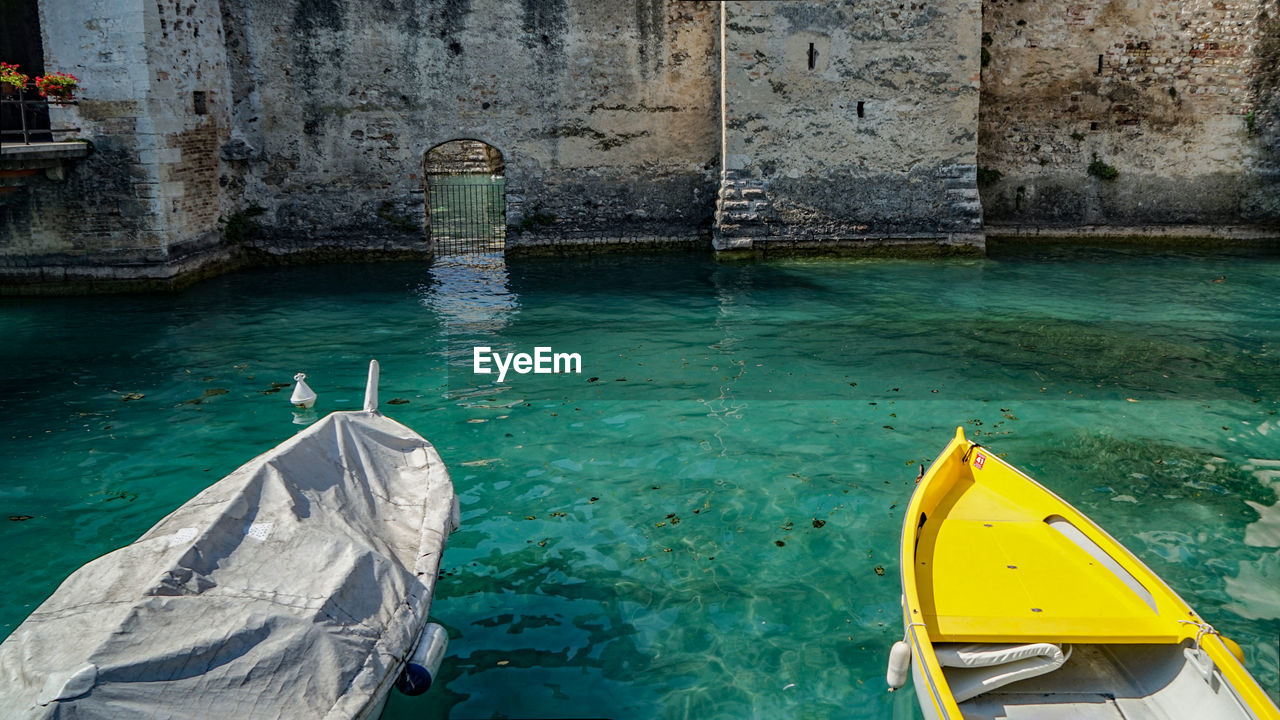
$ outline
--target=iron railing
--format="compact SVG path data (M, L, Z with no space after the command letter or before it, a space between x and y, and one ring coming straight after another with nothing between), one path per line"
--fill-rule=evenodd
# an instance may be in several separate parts
M5 137L21 137L21 144L30 145L34 136L39 142L42 136L47 136L49 141L53 140L53 133L79 132L80 128L52 128L48 121L48 108L51 104L66 105L79 104L74 100L57 100L53 101L41 96L34 89L34 83L24 88L11 90L12 86L0 85L5 90L0 96L0 144L5 144ZM8 127L12 122L16 127ZM12 120L16 114L17 120Z
M437 253L443 255L502 251L505 245L505 181L503 177L480 173L461 174L429 174L427 181L429 235Z

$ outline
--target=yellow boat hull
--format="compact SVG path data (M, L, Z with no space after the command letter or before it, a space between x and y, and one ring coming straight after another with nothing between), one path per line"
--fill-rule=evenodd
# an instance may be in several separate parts
M924 715L931 718L992 717L1122 717L1175 710L1171 717L1253 718L1280 720L1280 712L1218 634L1141 561L1073 507L989 451L967 440L961 429L922 478L905 513L901 553L904 623L916 690ZM1077 655L1041 678L1022 680L972 698L962 707L951 687L964 673L939 664L939 650L1052 643ZM1182 714L1194 706L1199 714Z

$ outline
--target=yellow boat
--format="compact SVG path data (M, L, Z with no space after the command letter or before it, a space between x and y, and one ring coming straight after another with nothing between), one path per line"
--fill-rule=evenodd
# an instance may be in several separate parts
M905 685L908 664L923 714L930 719L1022 718L1103 720L1246 718L1280 720L1280 711L1241 663L1239 646L1220 635L1142 562L1076 509L983 447L967 440L961 429L921 479L907 509L902 536L901 561L905 638L890 651L889 686Z

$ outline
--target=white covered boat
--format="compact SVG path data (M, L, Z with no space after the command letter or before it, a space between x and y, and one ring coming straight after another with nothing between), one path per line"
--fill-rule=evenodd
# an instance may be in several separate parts
M0 714L7 718L273 718L340 719L377 717L420 636L434 637L438 659L443 632L426 622L446 539L458 523L458 505L447 470L434 447L415 432L377 413L377 362L372 362L364 411L332 413L216 483L160 521L134 543L92 561L75 572L0 645Z

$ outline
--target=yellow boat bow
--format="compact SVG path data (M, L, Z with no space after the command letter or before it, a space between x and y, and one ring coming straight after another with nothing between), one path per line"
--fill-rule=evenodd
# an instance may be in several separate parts
M986 449L969 441L960 430L923 477L907 508L902 535L901 564L906 641L921 708L929 718L1250 718L1280 720L1280 712L1218 634L1141 561L1076 509ZM1037 647L1050 656L1041 668L1026 658ZM995 655L1006 666L990 668L974 657Z

